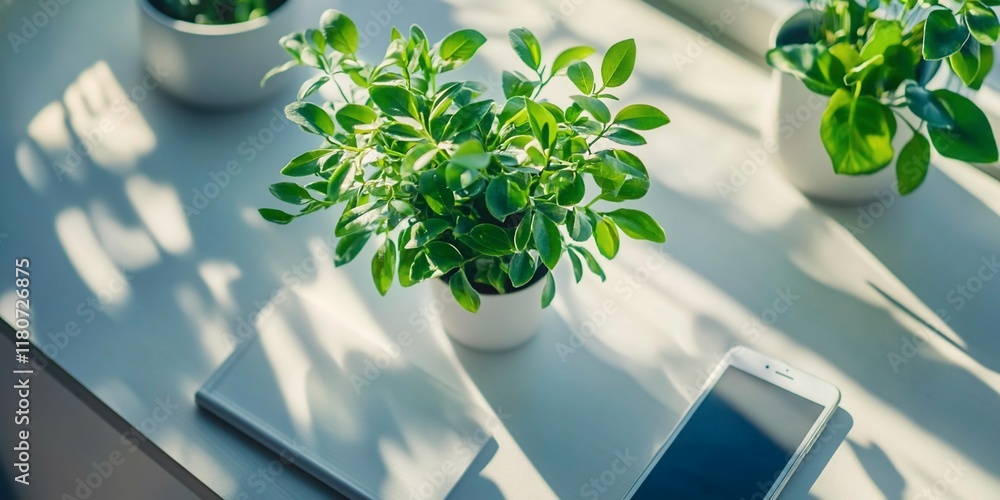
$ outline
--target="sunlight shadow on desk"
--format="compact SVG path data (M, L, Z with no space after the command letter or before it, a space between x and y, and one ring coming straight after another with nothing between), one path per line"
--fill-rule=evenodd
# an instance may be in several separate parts
M994 372L1000 373L1000 338L997 327L1000 322L1000 287L992 279L1000 277L996 262L1000 247L1000 217L994 210L963 187L953 177L969 178L993 187L989 191L1000 197L1000 183L966 165L948 164L946 169L933 168L925 183L914 193L903 198L890 192L890 203L878 202L858 207L815 206L850 229L854 236L938 317L923 317L921 321L936 325L945 324L958 338L948 340L963 347L966 354ZM871 222L864 225L858 223L869 213L885 213L880 217L867 216Z
M797 470L792 475L782 492L782 498L819 498L809 492L831 460L845 442L854 424L852 416L843 408L838 408L834 413L810 450L803 459Z
M956 361L937 344L920 348L920 356L897 365L887 356L900 350L901 341L912 338L919 322L901 311L868 284L871 276L878 276L880 285L900 287L891 274L879 272L879 264L847 231L810 206L788 207L791 213L776 227L736 225L730 221L739 215L733 206L674 190L657 182L650 193L663 189L670 192L643 202L652 215L686 220L666 229L672 238L671 256L738 302L752 317L770 309L775 289L789 287L801 298L748 345L763 348L779 344L816 358L820 376L836 376L844 396L843 407L856 416L863 408L868 416L883 414L876 409L896 411L906 416L905 423L917 427L908 433L929 449L955 456L965 456L984 470L998 470L1000 458L985 445L984 437L967 433L970 404L982 410L974 412L979 422L1000 411L1000 396L976 368ZM893 258L884 259L889 269L912 258L923 264L912 271L933 265L925 259L935 258L935 263L946 264L949 253L924 253L918 249L929 246L894 232L901 246ZM748 341L737 325L726 323L734 340ZM842 244L817 247L817 242L842 239ZM996 316L983 310L977 317L984 320ZM690 293L662 289L662 294ZM973 349L971 339L963 335L962 339ZM752 267L754 280L745 279ZM935 246L956 244L940 241ZM981 247L963 251L977 253ZM892 456L900 450L886 450Z
M874 443L864 445L852 440L848 440L850 447L857 456L866 472L887 500L902 500L907 487L905 478L899 472L881 447Z
M638 459L607 489L610 496L623 496L670 430L670 423L676 419L663 405L634 382L628 371L595 358L587 349L580 349L561 363L554 346L570 335L570 325L556 314L549 314L538 336L515 350L497 354L479 353L455 344L455 352L469 376L492 407L501 407L512 416L502 423L527 458L557 496L565 498L580 496L580 487L612 465L618 451L630 453ZM652 435L647 434L646 429L659 429ZM572 461L565 460L568 453L574 457Z
M302 467L336 487L341 480L375 496L403 497L417 490L423 496L441 496L437 476L442 484L455 482L487 441L481 438L485 413L463 396L405 362L402 358L390 356L364 334L353 329L353 311L331 310L326 304L331 294L329 288L322 290L296 290L262 323L259 338L247 339L224 369L199 392L200 403L215 412L221 406L228 420L273 448L298 443L290 452L297 454Z

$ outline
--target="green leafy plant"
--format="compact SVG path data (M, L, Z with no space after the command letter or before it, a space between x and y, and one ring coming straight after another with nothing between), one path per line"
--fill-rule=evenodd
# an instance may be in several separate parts
M284 0L149 0L157 9L175 19L200 24L227 24L243 22L264 16L271 12L284 3Z
M335 265L351 262L371 239L379 246L370 265L377 290L385 295L396 275L402 287L437 277L447 279L454 296L465 309L477 311L481 293L509 293L545 278L542 306L549 306L556 289L550 271L567 254L578 282L586 268L605 279L599 262L582 244L593 239L600 254L610 259L619 251L620 234L663 243L664 231L648 214L632 209L600 210L597 202L622 202L643 197L649 189L648 173L640 158L625 150L599 147L610 142L632 146L646 144L641 133L669 123L668 116L653 106L638 104L618 106L609 90L624 85L634 70L636 49L633 39L614 44L603 57L599 78L584 59L595 53L591 47L565 49L546 65L538 39L526 29L510 30L510 44L531 73L503 72L503 103L480 97L488 88L477 81L440 81L441 75L464 65L487 40L475 29L458 30L433 45L419 26L412 26L407 37L394 28L384 60L369 65L358 58L358 29L343 13L328 9L321 17L319 28L291 34L279 41L293 60L270 71L264 80L297 65L321 70L301 86L297 101L285 107L286 116L305 131L323 138L323 146L295 157L281 170L284 175L311 181L276 183L269 189L279 200L300 207L297 213L261 208L263 218L281 225L324 208L345 206L336 228ZM565 74L579 90L565 107L539 98L552 78ZM315 104L304 100L327 82L337 89L342 102Z
M897 155L892 146L899 115L913 136L899 152L896 167L900 194L909 194L923 182L929 168L931 145L943 156L970 162L992 163L998 159L997 145L985 114L968 98L947 89L929 90L926 85L944 60L965 87L978 90L993 64L994 46L1000 36L1000 23L990 7L1000 5L999 0L972 0L940 3L936 0L891 0L860 2L856 0L817 0L807 2L817 21L801 43L784 44L769 51L766 59L773 68L799 78L811 91L831 97L823 118L820 133L836 174L867 175L887 167ZM913 124L898 112L907 107L921 122ZM930 140L921 131L925 124Z

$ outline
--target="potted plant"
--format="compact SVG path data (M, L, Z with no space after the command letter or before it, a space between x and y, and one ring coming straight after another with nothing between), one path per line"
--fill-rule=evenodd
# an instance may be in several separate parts
M278 91L281 87L275 86L265 90L260 87L260 74L286 58L284 52L273 44L273 40L294 29L300 22L296 10L303 4L298 0L139 0L143 54L147 65L159 75L161 88L184 102L203 107L222 108L243 105L260 100Z
M872 198L880 191L893 189L904 195L916 189L927 175L932 145L942 156L970 162L992 163L998 159L997 146L987 117L971 100L950 89L928 87L942 62L947 61L950 80L977 91L993 64L993 47L1000 34L1000 23L989 5L999 5L995 0L954 2L954 10L934 2L901 1L859 2L855 0L809 0L808 7L778 24L772 35L773 49L767 53L767 63L775 69L772 89L775 102L764 129L766 144L776 148L776 164L787 178L807 195L834 202L861 202Z
M610 260L618 251L621 234L662 243L665 232L649 215L634 209L598 209L598 202L618 203L643 197L649 189L648 173L640 158L625 150L603 147L610 142L636 147L646 142L640 133L669 123L666 114L648 104L618 105L610 90L625 83L634 69L636 47L633 40L618 42L605 53L598 77L585 59L595 51L588 47L571 47L544 64L541 45L528 29L512 29L509 41L532 75L504 71L502 103L480 97L487 87L474 81L445 81L441 76L465 64L487 40L477 30L459 30L432 44L420 26L413 26L406 36L394 28L384 60L371 64L357 58L358 32L351 19L332 9L322 15L319 28L289 35L281 41L296 63L323 70L303 84L297 101L285 107L287 117L307 132L322 137L322 145L291 160L281 172L304 181L276 183L269 190L280 200L299 207L296 213L261 208L264 219L280 224L335 205L345 207L336 227L335 265L352 261L369 241L378 246L370 265L377 290L385 295L395 278L404 288L426 280L455 299L444 304L443 327L459 343L482 350L502 350L524 343L538 328L542 310L552 302L556 284L551 272L566 255L579 282L586 267L604 279L600 263L583 244L594 239L599 253ZM539 97L552 78L566 74L579 90L565 107ZM319 104L303 101L327 81L337 87L340 101ZM607 103L620 108L614 115Z

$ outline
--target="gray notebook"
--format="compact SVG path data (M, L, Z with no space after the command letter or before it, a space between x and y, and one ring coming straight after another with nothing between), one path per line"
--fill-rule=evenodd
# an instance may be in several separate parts
M282 456L295 456L295 464L350 498L446 498L485 443L487 412L466 397L424 371L404 362L405 354L393 356L369 339L331 320L321 333L280 323L244 341L197 393L197 404L215 414Z

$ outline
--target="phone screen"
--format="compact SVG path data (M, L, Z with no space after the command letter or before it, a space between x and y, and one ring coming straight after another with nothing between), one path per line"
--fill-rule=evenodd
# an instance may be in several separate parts
M823 411L824 407L730 365L725 371L636 491L632 499L692 499L699 498L762 500Z

